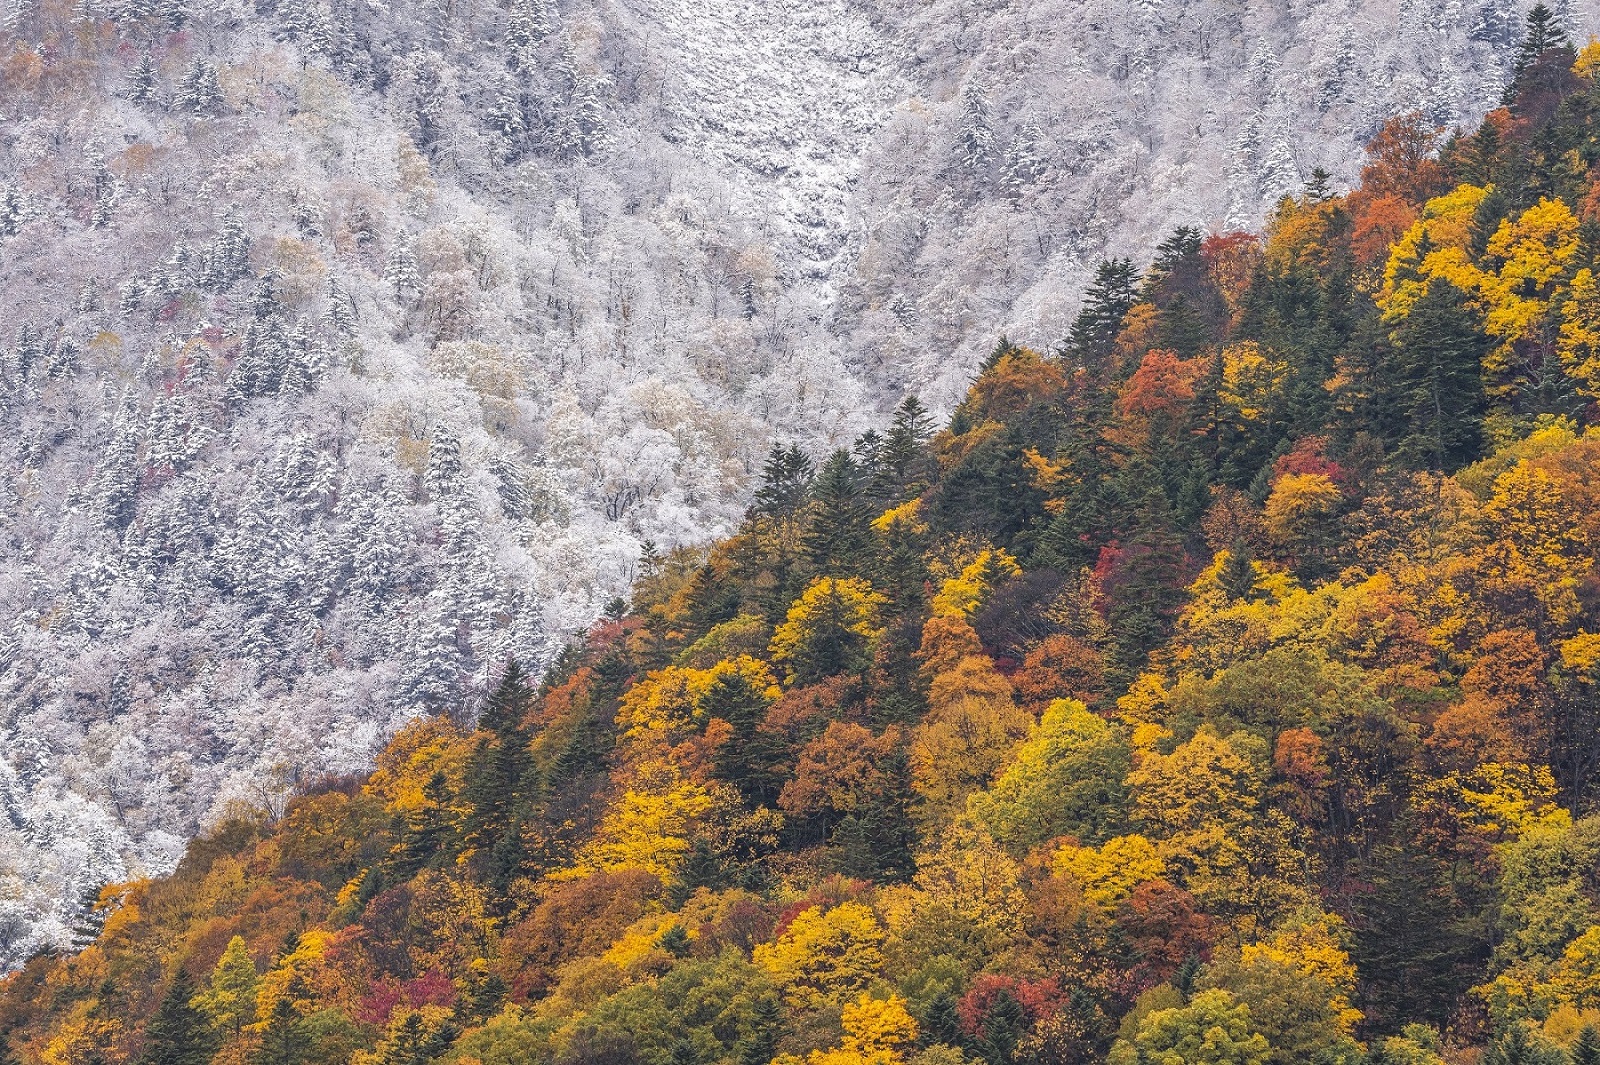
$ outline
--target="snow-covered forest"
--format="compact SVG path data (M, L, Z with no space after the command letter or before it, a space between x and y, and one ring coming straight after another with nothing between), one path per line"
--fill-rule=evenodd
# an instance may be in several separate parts
M1418 109L1443 126L1472 120L1499 101L1523 19L1517 0L1138 0L0 0L0 215L0 807L0 962L69 938L80 898L106 881L171 869L189 836L236 803L274 806L307 777L358 771L401 722L426 711L466 712L508 654L539 666L625 593L643 555L728 534L770 442L843 443L909 392L941 412L956 400L997 330L1046 350L1061 339L1099 259L1147 249L1176 225L1247 229L1320 166L1340 185L1356 175L1364 142L1388 116ZM1559 12L1575 37L1600 24L1600 6L1589 0Z

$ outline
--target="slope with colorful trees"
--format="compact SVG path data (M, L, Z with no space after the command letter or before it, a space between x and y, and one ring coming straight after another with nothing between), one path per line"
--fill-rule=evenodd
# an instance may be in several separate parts
M1600 425L1600 44L1576 53L1536 15L1508 102L1472 134L1444 138L1414 117L1380 133L1359 189L1333 196L1319 179L1279 209L1264 237L1177 231L1141 278L1128 261L1105 263L1067 342L1048 355L1000 343L943 431L912 398L886 428L821 461L777 447L740 533L705 552L652 556L634 593L535 683L513 662L479 718L419 720L392 740L370 777L311 786L278 818L244 809L196 844L173 877L106 888L71 955L37 957L0 988L0 1024L16 1062L421 1065L1003 1065L1568 1063L1600 1062Z

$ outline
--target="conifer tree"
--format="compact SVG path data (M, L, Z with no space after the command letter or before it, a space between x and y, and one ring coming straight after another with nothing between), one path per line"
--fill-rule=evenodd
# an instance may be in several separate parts
M1434 279L1396 331L1396 394L1392 400L1404 417L1404 433L1396 448L1400 456L1413 464L1450 471L1476 458L1480 444L1480 428L1485 398L1480 366L1488 345L1464 292L1446 280Z
M129 75L128 99L135 104L148 104L154 102L156 93L156 67L150 51L146 50Z
M207 1016L193 1005L197 992L194 981L181 967L146 1028L144 1051L140 1059L141 1065L207 1065L220 1043Z
M929 1044L942 1044L959 1048L965 1042L956 1001L948 991L940 991L930 1002L921 1027L922 1040Z
M1097 268L1095 277L1085 293L1084 305L1074 320L1065 345L1066 352L1077 364L1093 370L1101 369L1128 312L1137 303L1139 275L1130 258L1103 260Z
M277 999L267 1019L252 1065L304 1065L312 1041L301 1022L302 1018L288 994Z
M478 725L482 737L468 762L465 798L470 808L465 827L468 841L477 846L490 848L514 834L533 780L534 771L528 736L521 723L535 695L519 662L513 658L509 662L483 713Z
M739 1065L769 1065L776 1053L778 1044L784 1033L785 1021L784 1009L775 997L766 996L757 1000L751 1014L749 1035L739 1049L738 1058Z
M213 970L207 990L194 997L194 1005L209 1017L214 1027L225 1033L238 1033L244 1026L254 1023L255 1017L258 976L253 960L242 937L234 935Z
M221 109L223 98L216 65L198 56L180 80L174 101L178 107L196 116L208 116L217 114Z
M864 506L859 470L849 452L839 448L826 461L811 487L812 511L803 542L808 560L817 571L832 575L852 575L858 572L865 561L870 540L867 524L869 517Z
M914 494L924 486L928 471L927 445L934 435L935 424L929 412L914 394L903 400L897 409L879 451L881 476L894 479L897 494L902 497Z
M806 502L815 471L811 459L793 443L787 448L774 443L763 468L761 485L756 491L750 513L754 516L780 522L790 519Z
M1506 105L1514 104L1525 80L1524 75L1547 52L1558 49L1571 49L1571 43L1557 17L1545 3L1536 3L1526 17L1524 35L1513 65L1513 75L1501 102Z
M1592 1024L1585 1024L1579 1033L1578 1037L1569 1050L1571 1065L1600 1065L1600 1029Z
M1494 1039L1480 1059L1482 1065L1567 1065L1568 1057L1561 1050L1530 1031L1529 1026L1522 1022L1513 1022Z
M1228 550L1228 555L1218 576L1219 583L1231 599L1242 602L1254 600L1257 590L1258 579L1249 547L1241 540L1235 540Z

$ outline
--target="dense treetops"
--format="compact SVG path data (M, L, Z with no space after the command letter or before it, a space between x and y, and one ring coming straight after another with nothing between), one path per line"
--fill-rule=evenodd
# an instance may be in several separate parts
M1141 278L1127 261L1106 264L1062 349L1042 354L1001 342L944 430L909 398L883 430L822 459L775 447L743 528L707 551L651 556L635 591L535 684L512 662L474 727L447 716L415 722L392 740L370 777L313 786L276 819L248 814L215 827L170 879L106 887L75 954L36 957L0 991L0 1026L17 1061L50 1065L129 1062L848 1065L1297 1063L1592 1062L1600 1059L1600 581L1600 435L1590 427L1600 387L1599 45L1577 54L1537 20L1508 103L1473 134L1445 138L1413 116L1383 130L1358 190L1336 197L1320 179L1282 204L1265 235L1174 233Z

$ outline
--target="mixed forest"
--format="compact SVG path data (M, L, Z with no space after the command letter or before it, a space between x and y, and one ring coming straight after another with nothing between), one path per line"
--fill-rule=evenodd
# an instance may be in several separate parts
M238 810L197 842L171 877L108 886L86 902L74 951L41 952L0 986L0 1023L10 1060L25 1065L423 1065L1186 1065L1589 1064L1600 1060L1600 375L1600 43L1577 51L1538 7L1503 105L1474 132L1446 135L1419 113L1390 123L1372 143L1359 187L1337 195L1320 176L1280 204L1263 235L1177 230L1145 269L1106 261L1068 338L1045 353L1000 341L943 429L910 397L887 424L828 456L776 446L742 527L712 547L649 554L634 590L537 679L509 660L488 702L419 720L393 737L369 776L311 782L281 811Z

